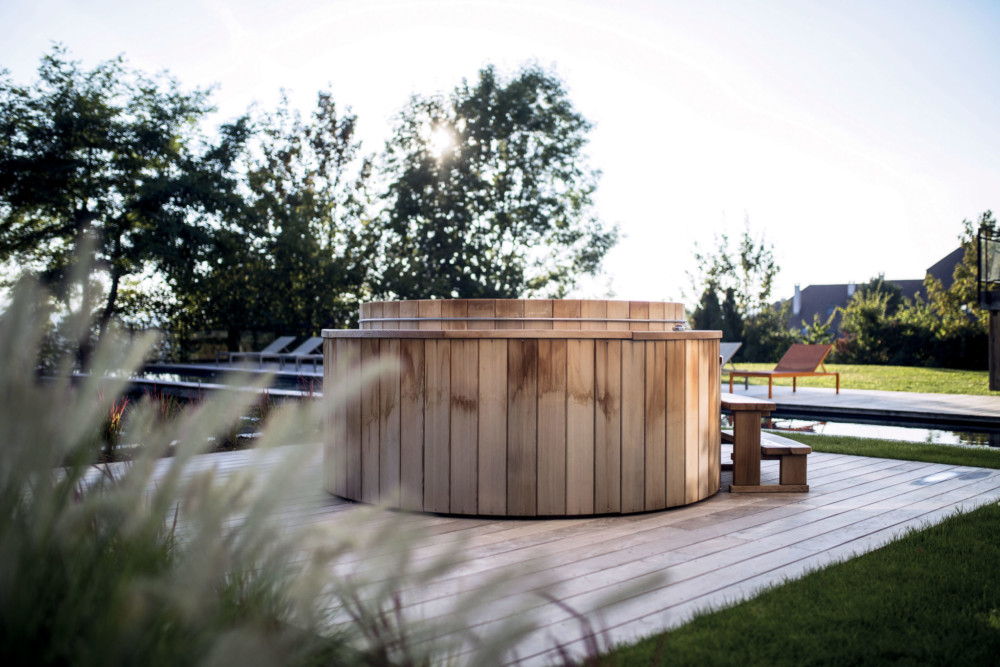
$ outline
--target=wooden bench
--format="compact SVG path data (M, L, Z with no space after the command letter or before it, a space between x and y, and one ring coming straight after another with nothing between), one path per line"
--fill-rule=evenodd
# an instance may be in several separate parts
M729 491L736 493L763 492L808 492L806 460L811 448L781 436L760 431L761 418L773 411L776 406L773 402L728 394L721 398L722 408L732 413L734 424L733 433L722 433L723 441L733 443L733 480ZM760 460L778 460L780 465L779 484L760 484Z

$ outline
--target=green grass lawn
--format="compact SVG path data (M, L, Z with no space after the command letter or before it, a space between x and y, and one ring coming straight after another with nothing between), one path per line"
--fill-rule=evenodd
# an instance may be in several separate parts
M988 372L915 367L826 364L827 371L840 373L842 388L929 393L982 395L1000 396L1000 392L991 392L988 388ZM835 387L834 377L798 378L798 385L808 387ZM737 363L736 368L740 370L772 370L775 364L748 363ZM780 378L773 381L776 386L792 386L792 378ZM765 378L750 378L750 384L768 384ZM728 372L724 368L722 376L723 384L728 388ZM735 382L742 382L744 378L736 378Z
M682 627L615 650L595 661L601 665L882 665L995 665L1000 663L1000 515L1000 505L994 503L968 513L959 514L938 525L908 534L877 550L775 587L752 599L718 611L703 613ZM1000 453L995 450L856 438L793 434L793 438L809 444L817 451L821 451L994 468L1000 468Z
M782 436L810 445L814 451L831 453L906 460L1000 469L1000 449L983 446L966 447L958 446L885 440L870 438L781 432Z

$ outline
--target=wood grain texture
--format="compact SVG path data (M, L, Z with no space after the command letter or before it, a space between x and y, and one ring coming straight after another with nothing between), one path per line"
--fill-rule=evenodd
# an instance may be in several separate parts
M424 494L423 509L428 512L450 512L450 392L450 363L451 341L430 340L425 342L425 413L424 436Z
M567 340L567 515L594 514L594 447L595 343L591 340Z
M441 322L441 328L447 330L464 330L468 329L468 323L463 320L468 317L468 303L464 300L442 300L441 305L441 316L444 318L459 318L463 321L445 321Z
M609 320L606 328L610 331L626 331L630 330L628 319L630 318L630 309L628 301L614 300L607 302L607 316Z
M419 317L419 302L415 301L404 301L399 303L399 318L409 321L401 321L395 328L401 330L417 330L419 327L419 323L411 319Z
M370 317L371 306L369 302L359 304L359 311L360 329L372 329L371 324L365 321Z
M629 318L632 320L645 320L649 318L649 302L633 301L629 303ZM647 322L635 321L630 322L629 329L633 331L649 331L649 326Z
M346 413L343 400L334 395L332 388L342 386L344 361L337 349L341 342L331 339L326 339L323 344L324 352L323 382L327 390L325 395L328 413L324 416L324 488L332 493L343 497L346 492L346 477L347 469L345 441L345 423Z
M645 372L646 368L645 359L646 346L653 343L622 341L621 363L621 496L620 512L638 512L645 510Z
M553 303L553 318L573 318L580 319L583 306L579 300L555 300ZM553 329L558 330L579 330L583 327L580 322L568 321L557 321L553 323Z
M479 478L478 511L484 515L507 515L507 340L480 340L479 344L479 359L478 406L479 410L478 453Z
M548 299L524 300L524 316L527 318L553 318L553 301ZM527 322L524 329L532 329L549 330L553 329L553 324L551 321L545 322L543 321Z
M685 462L685 503L698 501L699 493L700 452L699 443L700 422L699 379L698 349L696 341L684 341L684 368L685 382L684 411L685 419L684 440Z
M369 304L369 317L374 320L377 320L371 322L369 328L375 330L380 330L387 327L383 327L383 322L379 321L383 316L384 306L384 302L373 302Z
M400 407L400 340L382 340L380 344L380 354L383 362L386 366L384 373L379 377L380 431L379 450L379 496L381 501L399 507L400 471L400 440L401 430Z
M621 459L622 341L597 340L595 344L595 417L594 424L595 470L595 512L601 514L621 511Z
M418 303L418 317L423 318L438 318L442 317L442 300L421 300L416 303ZM439 319L429 319L427 322L421 321L417 323L420 330L442 330L442 324Z
M685 437L686 426L685 413L686 402L685 400L686 386L684 341L666 341L667 363L667 378L666 382L667 400L666 422L667 430L666 441L667 506L672 507L685 504L685 478L687 469L686 464Z
M364 384L361 393L361 468L362 474L361 501L369 503L379 503L380 413L379 398L380 390L378 378ZM361 343L361 363L363 367L371 367L379 364L380 344L379 339L363 339Z
M400 303L395 301L391 302L384 302L383 305L382 318L395 319L400 317ZM397 330L401 328L399 321L391 321L389 322L383 322L382 330Z
M649 302L649 318L661 320L665 319L666 305L664 302ZM661 331L665 330L665 324L661 322L657 323L651 323L649 325L649 331Z
M709 440L711 431L709 420L713 413L709 403L710 389L710 380L715 378L711 367L719 365L709 357L710 341L694 341L688 344L693 347L697 356L698 374L698 446L699 450L698 495L699 499L708 497L710 487L710 479L711 444ZM721 446L721 441L717 439L716 449Z
M566 402L567 376L567 342L563 340L539 340L538 345L538 426L537 430L538 464L538 505L537 510L539 515L563 515L566 510Z
M361 499L362 462L361 457L362 446L361 425L361 399L362 389L360 381L361 340L357 341L345 341L345 358L358 361L349 365L346 374L347 385L345 389L347 396L345 403L345 411L346 415L345 424L345 439L347 454L347 467L348 473L345 496L356 499Z
M496 316L499 318L524 318L524 302L519 300L495 300L495 306ZM520 330L525 328L523 322L507 320L498 320L496 324L496 329L505 330Z
M645 363L645 417L643 422L645 430L645 511L665 508L667 504L666 495L666 402L666 341L651 341L642 343L646 346Z
M710 431L709 436L710 457L709 462L709 494L717 493L721 485L721 454L720 450L721 434L721 367L717 360L719 356L719 341L706 341L709 350L705 353L710 363L711 373L708 401L710 413L708 419Z
M418 510L423 508L424 423L425 403L424 391L425 369L425 342L421 340L401 340L400 345L400 417L402 426L400 436L400 454L401 508L411 510Z
M507 412L508 456L507 464L508 514L514 516L534 516L537 512L537 400L538 340L508 340L508 408Z
M451 342L451 359L450 462L450 511L463 514L476 514L478 499L478 392L479 367L478 354L479 343L475 340L461 340Z
M581 329L586 330L606 330L614 327L609 325L606 321L587 321L590 320L606 320L608 316L607 300L585 300L581 302Z
M467 309L469 318L491 318L495 317L495 301L492 299L473 299L468 301ZM480 319L479 321L471 321L468 325L468 329L473 330L491 330L495 329L495 322L488 320L484 320Z

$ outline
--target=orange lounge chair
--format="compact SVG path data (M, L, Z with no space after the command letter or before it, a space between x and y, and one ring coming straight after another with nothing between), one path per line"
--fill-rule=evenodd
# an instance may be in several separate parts
M767 371L733 370L729 372L729 390L732 394L734 377L744 377L746 387L749 377L768 377L768 398L773 398L773 379L777 377L793 377L793 392L797 389L797 377L826 376L836 376L836 393L839 394L839 372L826 372L823 361L833 346L829 344L823 345L793 344L780 360L773 370ZM816 371L817 367L821 367L823 371Z

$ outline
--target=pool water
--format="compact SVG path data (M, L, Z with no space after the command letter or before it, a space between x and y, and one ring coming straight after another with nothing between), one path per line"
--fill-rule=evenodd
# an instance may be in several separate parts
M780 431L840 436L864 437L920 443L968 446L981 446L1000 447L1000 432L974 431L956 431L883 424L866 424L843 422L802 420L798 419L773 419L772 423L775 430Z

